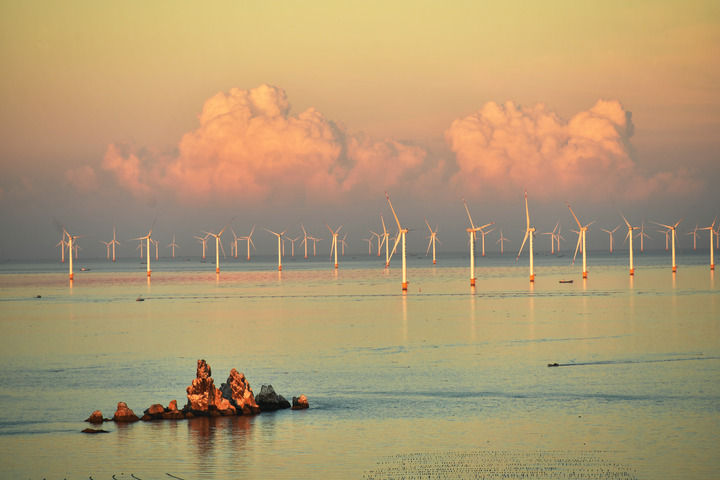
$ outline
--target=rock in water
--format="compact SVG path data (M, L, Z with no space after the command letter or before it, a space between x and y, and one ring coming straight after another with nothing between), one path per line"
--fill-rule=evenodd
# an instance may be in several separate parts
M139 419L130 408L129 408L125 402L118 402L117 409L112 419L113 421L118 422L135 422L139 420Z
M303 394L298 397L293 397L292 402L292 409L295 410L305 409L309 408L309 403L306 396Z
M247 415L260 413L261 409L256 402L254 395L246 378L243 373L240 373L233 367L226 382L222 384L220 389L222 396L230 402L239 414Z
M280 409L285 409L291 407L290 403L283 397L275 392L272 385L262 385L260 393L255 398L256 401L262 412L274 411Z
M81 431L81 433L97 434L98 433L109 433L108 431L101 429L97 429L87 428Z
M103 423L104 419L101 412L102 411L96 410L84 421L95 424L99 424Z
M197 364L196 378L192 382L186 389L188 402L184 409L196 415L207 416L232 415L236 415L236 409L222 394L214 385L214 381L211 376L211 368L202 358Z

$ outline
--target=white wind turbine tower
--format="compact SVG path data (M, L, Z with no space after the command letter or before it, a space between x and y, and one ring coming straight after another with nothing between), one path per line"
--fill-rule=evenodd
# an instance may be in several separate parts
M308 236L308 239L312 241L313 241L313 255L315 258L316 254L316 246L317 242L321 241L323 239L312 236Z
M637 235L640 239L641 253L644 253L644 238L646 238L650 239L649 235L644 231L644 222L641 222L641 225L639 233Z
M430 236L428 237L429 241L426 253L426 257L427 256L432 245L433 257L433 265L437 264L436 263L436 241L438 241L437 236L438 226L434 232L426 218L425 222L429 230Z
M63 227L63 236L67 236L68 240L67 240L66 244L68 248L69 268L69 280L74 280L73 263L73 241L81 237L82 236L76 235L72 235Z
M334 268L337 269L338 267L338 263L337 254L338 256L337 237L339 232L342 227L342 225L334 231L330 226L326 224L326 226L332 236L331 248L330 253L331 257L334 252Z
M535 227L530 224L529 212L527 196L527 192L525 190L524 194L526 215L526 230L525 235L518 254L516 261L519 259L525 243L529 238L529 280L532 284L535 278L534 269L534 260L533 239L536 229Z
M628 232L625 239L629 239L629 272L630 276L634 275L633 250L633 235L632 231L638 229L638 227L633 227L629 222L624 215L621 215L628 229Z
M67 243L65 240L66 233L64 230L63 235L61 241L56 244L56 248L58 246L60 247L61 255L61 263L65 263L65 248L67 247Z
M172 257L174 260L175 256L175 250L176 248L180 248L178 244L176 243L175 238L175 234L173 234L172 242L166 247L171 248L172 252Z
M227 224L217 234L210 232L203 232L208 236L213 236L216 240L216 274L220 274L219 263L219 254L222 249L223 257L225 257L224 248L221 241L221 237L227 227Z
M373 239L371 236L371 238L367 238L361 239L369 244L368 245L369 250L368 253L370 257L372 255L372 251Z
M485 257L485 236L489 233L491 233L495 229L491 229L486 231L484 229L480 229L479 231L482 237L481 243L482 247L482 251L481 256Z
M252 236L254 232L255 228L255 225L253 225L250 232L247 236L242 237L238 237L239 240L246 240L247 244L247 261L249 261L251 257L250 256L250 246L252 245L253 249L255 249L255 246L253 241L252 240ZM237 252L237 246L236 248L236 254Z
M696 225L693 231L688 232L687 235L692 235L693 237L693 250L696 251L697 235L698 229L698 225Z
M143 246L144 248L143 240L139 240L139 244L137 245L136 250L138 250L140 254L140 259L142 260L144 259Z
M500 243L501 249L501 255L505 254L504 253L504 243L510 241L508 238L503 236L503 233L501 228L499 238L496 243Z
M231 232L233 236L233 239L230 244L231 246L231 257L235 258L236 260L238 257L238 244L239 238L234 230L234 229L231 228Z
M402 227L390 200L389 194L385 191L386 197L398 227L398 235L393 248L393 254L399 242L402 241L402 291L406 293L408 285L407 276L406 251L406 234L408 229ZM386 265L389 265L389 258Z
M346 240L348 235L346 232L341 240L340 239L341 245L341 255L344 256L344 251L346 246L348 246L348 244Z
M610 243L609 250L610 253L613 253L613 234L618 230L620 226L618 224L613 230L609 230L602 228L600 229L603 231L609 234L609 239Z
M717 218L715 218L710 226L706 227L700 228L700 230L709 230L710 234L710 270L714 272L715 267L714 260L714 246L713 237L715 224L717 223Z
M282 271L282 237L286 234L286 230L283 231L279 233L273 231L266 228L265 229L265 230L272 234L276 236L278 240L278 271Z
M671 232L671 230L667 229L665 230L658 230L659 233L663 233L665 236L665 251L668 251L669 249L669 236Z
M671 234L671 248L672 268L672 272L676 273L677 269L676 262L675 245L677 234L676 230L679 224L681 223L682 219L681 219L672 226L663 224L656 222L652 222L654 223L671 231L670 236Z
M294 257L294 245L296 241L297 241L301 238L299 235L298 237L292 238L287 237L289 238L287 240L291 242L291 257Z
M202 255L201 259L204 261L206 258L207 240L209 236L207 233L204 237L196 236L193 237L198 240L198 242L202 244Z
M301 224L301 228L303 232L303 239L300 245L304 245L304 259L308 258L307 250L308 246L307 244L308 236L306 229L305 229L303 224Z
M577 216L576 216L569 203L567 205L570 210L573 217L578 225L579 229L578 236L578 242L576 246L576 250L573 259L573 264L574 262L579 248L582 242L583 269L583 279L587 278L586 248L586 234L588 227L596 221L593 221L584 226L581 223Z
M371 230L369 231L372 236L368 239L369 241L369 251L370 251L369 255L372 255L372 245L373 239L377 238L377 256L380 256L381 248L381 237L378 233Z
M112 262L116 262L116 245L120 246L120 242L116 239L116 228L117 227L113 226L113 238L110 243L111 243L112 247Z
M106 259L109 260L110 258L110 249L111 243L110 241L106 242L101 240L99 242L105 245L106 247Z
M152 242L155 247L155 256L157 262L159 259L159 241L155 240L152 240Z
M494 224L494 222L491 222L480 227L475 227L474 223L472 219L466 202L463 197L463 203L469 219L471 227L466 229L469 235L470 249L470 283L471 287L475 287L476 282L475 273L475 257L474 246L476 238L476 232L481 231L485 228L489 226Z
M554 255L555 253L555 241L556 233L558 229L559 225L559 220L554 228L551 232L544 232L540 234L545 235L550 235L551 237L551 254Z
M151 271L150 248L152 228L152 226L151 228L146 236L135 238L131 240L138 240L141 242L144 240L146 240L147 274L149 278L151 275Z

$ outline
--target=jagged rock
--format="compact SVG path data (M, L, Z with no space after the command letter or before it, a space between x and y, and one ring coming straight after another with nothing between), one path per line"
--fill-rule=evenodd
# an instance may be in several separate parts
M102 411L96 410L84 421L95 424L99 424L103 423L104 419L101 412Z
M274 411L280 409L285 409L291 407L290 403L283 397L275 392L272 385L262 385L260 393L255 398L256 402L260 408L262 412Z
M169 404L166 410L169 412L173 412L178 411L177 404L177 400L172 400Z
M163 413L162 415L162 419L175 420L183 419L187 417L185 415L182 411L176 410L172 411L168 411Z
M112 420L116 422L135 422L140 420L134 413L127 405L125 402L118 402L117 408Z
M98 433L110 433L107 431L102 429L98 429L86 428L81 431L81 433L97 434Z
M196 415L214 416L225 415L236 415L236 408L230 403L214 385L214 381L211 376L211 368L202 358L197 365L196 377L186 389L188 402L183 411L189 411Z
M293 397L292 402L292 409L295 410L305 409L309 408L309 403L306 396L302 394L298 397Z
M144 411L144 413L151 415L155 415L164 413L165 409L162 404L154 404Z
M256 402L251 388L246 378L243 373L240 373L233 367L226 382L222 384L220 389L223 397L229 401L239 414L247 415L260 413L261 409Z

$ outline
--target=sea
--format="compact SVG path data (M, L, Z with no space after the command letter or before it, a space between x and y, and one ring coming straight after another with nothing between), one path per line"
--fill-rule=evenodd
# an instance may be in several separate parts
M588 253L588 279L582 279L580 262L567 255L535 254L535 282L528 282L528 257L494 253L476 257L476 286L470 287L467 253L439 253L436 265L424 253L408 255L408 291L402 292L399 257L386 270L383 256L360 254L341 256L336 270L328 257L285 256L281 273L275 256L253 256L252 260L223 258L217 275L213 258L152 258L150 280L140 259L76 259L74 281L68 281L68 264L58 260L0 262L0 478L7 479L424 479L465 478L492 479L720 479L720 271L710 271L708 251L679 251L677 273L672 273L668 251L635 252L635 276L629 276L626 251ZM97 409L110 418L121 400L140 415L150 404L186 403L186 389L194 379L198 359L206 359L218 387L233 368L244 373L256 395L265 384L288 399L306 394L311 408L243 416L101 425L109 433L86 435L84 419Z

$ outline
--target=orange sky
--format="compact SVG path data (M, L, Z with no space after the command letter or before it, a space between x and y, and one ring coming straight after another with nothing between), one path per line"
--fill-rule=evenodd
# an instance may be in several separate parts
M97 215L100 198L114 217L131 217L128 208L152 218L154 210L171 212L222 204L217 221L247 206L290 222L276 210L291 201L294 215L342 215L342 207L369 201L381 208L385 188L407 198L407 210L422 222L423 208L437 214L454 208L462 195L487 207L487 214L498 218L515 211L502 202L521 201L523 187L547 213L569 199L601 214L604 199L646 218L669 212L701 221L718 213L720 96L720 6L715 2L510 2L456 2L449 7L433 2L213 2L209 6L188 2L61 3L27 1L0 6L0 56L4 73L0 78L0 159L4 173L0 179L0 214L20 229L35 229L35 218L52 231L51 217L74 219ZM1 257L19 238L3 232Z

